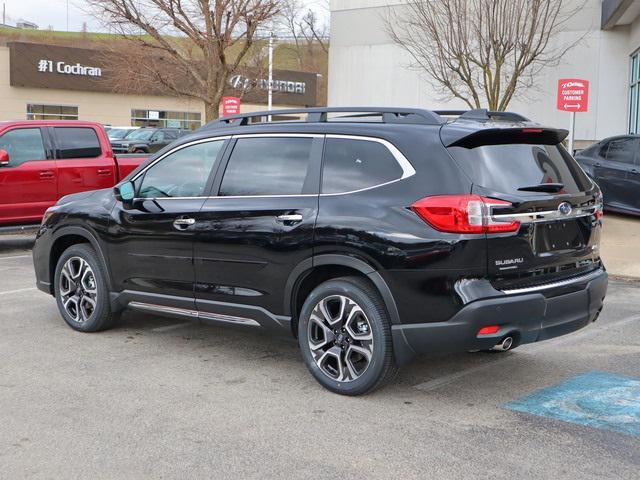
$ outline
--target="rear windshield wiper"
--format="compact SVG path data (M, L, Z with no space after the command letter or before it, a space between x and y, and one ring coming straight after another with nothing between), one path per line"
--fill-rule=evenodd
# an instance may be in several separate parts
M527 186L519 187L518 190L521 191L544 192L554 193L558 192L564 188L564 183L542 183L542 184Z

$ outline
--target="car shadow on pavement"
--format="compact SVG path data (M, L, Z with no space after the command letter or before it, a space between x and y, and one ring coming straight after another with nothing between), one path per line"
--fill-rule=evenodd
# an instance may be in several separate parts
M0 234L0 254L5 254L17 252L21 252L28 253L31 249L35 241L35 234L30 234L10 235Z

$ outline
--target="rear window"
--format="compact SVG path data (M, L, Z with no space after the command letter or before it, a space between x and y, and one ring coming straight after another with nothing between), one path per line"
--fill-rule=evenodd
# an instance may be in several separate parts
M591 186L591 182L575 161L562 147L554 145L507 144L503 145L487 145L469 149L462 147L453 147L447 148L455 160L475 184L500 193L523 194L517 189L546 183L561 183L565 186L559 193L576 193L588 190Z
M59 152L62 159L85 158L91 158L101 156L101 147L95 130L91 128L81 127L55 127L55 131L58 143Z

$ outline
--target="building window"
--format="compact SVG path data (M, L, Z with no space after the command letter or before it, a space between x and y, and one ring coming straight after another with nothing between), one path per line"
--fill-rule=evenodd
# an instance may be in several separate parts
M72 106L50 105L31 104L27 104L27 120L78 120L78 106Z
M131 126L145 127L150 126L154 127L175 128L188 129L195 130L201 126L201 114L198 112L178 112L134 109L131 112Z
M631 56L630 81L630 94L629 123L629 133L634 134L640 133L640 50Z

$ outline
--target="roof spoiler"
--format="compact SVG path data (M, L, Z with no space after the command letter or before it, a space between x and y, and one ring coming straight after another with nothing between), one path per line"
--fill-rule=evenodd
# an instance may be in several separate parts
M566 130L536 126L502 127L494 127L478 129L471 131L464 129L450 129L445 126L441 131L441 138L445 147L461 147L469 149L489 145L522 144L531 144L556 145L562 142L570 133Z
M476 109L472 110L435 110L434 113L444 117L457 117L457 120L486 121L500 121L523 122L529 122L529 119L519 114L513 112L499 111L490 111L486 109Z

